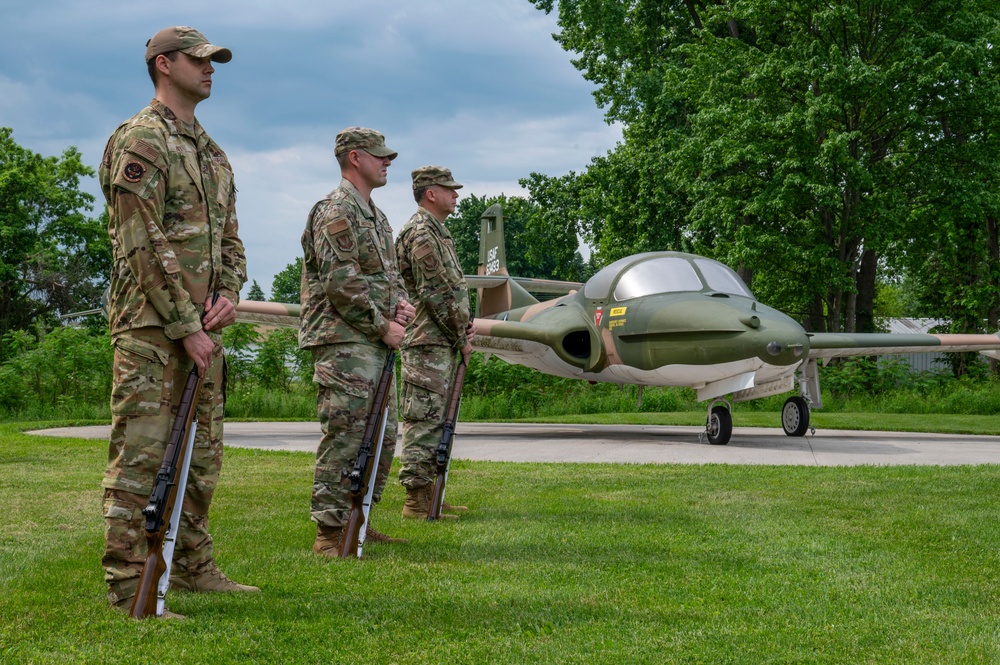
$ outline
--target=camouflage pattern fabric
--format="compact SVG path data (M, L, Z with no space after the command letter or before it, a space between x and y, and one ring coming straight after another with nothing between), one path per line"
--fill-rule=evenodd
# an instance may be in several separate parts
M392 231L383 212L362 197L351 182L344 178L336 189L312 208L302 239L303 259L299 346L312 349L315 365L314 381L320 385L316 407L324 434L317 451L312 508L313 519L322 526L342 526L350 510L349 484L343 474L353 468L364 432L365 421L388 349L382 341L399 301L407 299L392 242ZM394 387L382 455L373 498L379 500L394 451L398 416Z
M180 51L196 58L210 58L214 62L227 63L232 59L232 52L227 48L210 44L201 32L188 26L175 26L162 29L158 32L148 41L144 61L147 63L158 55L170 53L172 51Z
M396 242L396 249L407 290L415 300L416 318L407 329L402 352L402 453L399 480L404 487L415 489L434 481L436 453L447 408L447 402L457 363L456 352L466 345L466 329L470 319L468 289L449 231L433 214L421 207L404 226Z
M102 561L111 604L133 596L146 556L146 542L142 509L147 504L156 474L159 470L184 383L192 366L179 342L168 339L160 328L143 328L114 337L115 357L111 405L113 418L107 465L102 485L105 489L103 512L105 523L106 547ZM175 570L196 574L213 560L213 542L208 530L208 511L221 469L223 450L223 355L221 346L217 346L212 363L203 381L197 404L197 429L174 559ZM220 335L209 333L216 342Z
M373 129L362 127L348 127L337 134L334 152L337 156L352 150L363 150L375 156L382 157L388 157L391 161L397 157L397 153L385 145L384 135Z
M445 345L458 350L466 345L466 329L470 319L468 287L455 251L453 241L447 228L427 210L420 207L404 226L396 240L396 253L406 288L416 309L416 315L412 324L407 328L404 347L430 344Z
M109 318L112 335L149 325L163 328L170 339L179 339L200 330L204 302L216 291L237 305L241 288L246 279L246 263L243 245L238 236L233 173L225 154L197 122L192 125L181 122L168 107L154 99L147 108L118 127L108 142L99 170L99 180L108 204L110 235L114 262L110 285Z
M374 396L388 352L386 347L380 348L364 343L344 343L313 348L314 380L319 384L317 410L323 434L317 452L311 510L313 520L322 526L339 527L345 525L351 509L350 483L347 476L353 468L361 445L368 415L374 401ZM394 381L390 388L389 411L373 495L373 503L380 500L391 465L397 438L397 416L396 389Z
M369 343L384 348L381 338L387 333L398 302L407 298L392 241L392 231L383 212L368 203L348 180L342 179L340 186L313 207L302 237L304 256L302 272L299 346L303 348L342 343Z
M180 339L202 329L204 302L216 291L236 304L245 279L245 253L238 235L233 176L227 157L197 122L183 123L163 104L154 99L147 108L118 127L108 142L98 173L108 207L113 260L109 301L109 322L115 347L112 405L113 423L103 487L106 546L103 562L111 603L127 599L134 591L146 555L142 513L162 459L177 405L191 363ZM195 574L212 562L213 550L207 516L222 461L223 384L224 362L219 333L207 333L218 345L200 392L197 409L198 427L174 562L179 569Z
M436 473L436 450L441 438L449 398L458 360L456 351L448 347L436 345L421 345L407 348L402 351L402 392L400 408L400 416L402 420L402 436L401 467L399 475L399 483L409 489L415 489L433 483Z
M420 189L436 185L452 189L460 189L464 186L455 181L450 170L442 166L428 165L411 170L412 188L415 192Z

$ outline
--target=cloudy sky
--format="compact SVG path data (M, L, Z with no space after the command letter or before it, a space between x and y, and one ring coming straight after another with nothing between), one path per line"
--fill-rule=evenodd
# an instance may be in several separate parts
M56 155L75 145L95 170L113 128L147 104L153 93L143 60L146 40L163 26L192 24L212 42L232 49L233 61L216 66L212 96L198 107L197 118L229 155L236 175L241 236L246 244L250 276L268 292L272 277L300 254L299 239L309 208L340 180L331 149L338 130L353 124L377 128L399 155L389 170L389 184L372 195L397 231L416 208L410 192L410 170L425 164L445 164L465 186L461 193L524 195L516 180L534 171L556 176L585 167L593 156L605 153L621 138L620 128L607 125L591 94L593 89L550 35L557 30L555 18L539 11L527 0L236 0L153 2L136 1L0 0L5 39L0 40L0 126L11 127L17 143L42 155ZM95 177L83 184L103 204Z

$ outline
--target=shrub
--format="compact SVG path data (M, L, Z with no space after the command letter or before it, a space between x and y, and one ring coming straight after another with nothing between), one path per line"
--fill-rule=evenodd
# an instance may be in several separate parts
M0 366L0 411L9 414L42 411L65 414L84 404L92 406L102 405L107 409L110 399L113 352L108 332L97 332L75 327L58 327L48 333L42 333L40 340L26 331L13 331L4 336L3 343L11 358Z

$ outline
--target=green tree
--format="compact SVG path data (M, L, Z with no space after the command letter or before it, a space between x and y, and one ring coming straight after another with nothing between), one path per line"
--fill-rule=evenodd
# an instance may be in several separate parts
M528 178L519 179L519 183L531 193L531 199L535 204L525 232L526 258L535 266L544 266L553 279L583 282L592 274L584 262L579 250L580 237L584 226L581 222L577 188L562 184L574 177L572 173L562 179L552 179L533 172Z
M984 283L984 293L993 278L980 259L991 251L988 222L994 212L998 70L994 55L1000 7L984 1L955 4L912 0L669 2L646 0L559 0L559 43L579 56L573 63L598 87L595 96L610 120L624 124L624 142L573 180L592 242L604 258L643 247L644 233L661 249L690 247L734 265L764 300L797 314L809 327L819 330L870 330L873 326L875 288L881 270L920 265L942 242L964 237L967 249L945 259L950 284ZM969 289L959 288L949 302L968 300ZM539 9L555 11L554 0L534 0ZM960 191L961 203L946 195Z
M267 299L262 289L259 285L256 280L252 280L251 286L247 294L247 299L255 301L264 301Z
M80 152L70 147L59 157L43 157L19 146L12 137L12 129L0 127L0 337L12 330L30 330L38 320L54 322L54 315L97 306L110 273L110 242L106 231L107 217L105 212L99 219L89 219L83 212L92 208L94 197L79 190L80 178L92 176L94 172L82 163Z
M281 271L274 276L272 284L271 295L270 301L274 302L289 303L294 304L300 301L301 276L302 268L302 257L298 257Z
M288 391L295 380L308 380L312 375L312 363L311 352L298 348L298 331L287 328L278 328L270 331L260 342L254 362L248 366L250 377L259 385L266 388Z
M1000 133L996 117L1000 94L993 46L997 35L996 21L985 15L959 15L961 30L953 41L942 42L941 49L950 56L935 63L942 74L933 95L928 95L926 131L911 138L912 149L931 156L915 165L916 175L907 194L917 203L908 221L907 240L901 243L903 262L929 315L950 321L949 333L997 331L1000 312L1000 244L997 219L1000 215ZM977 354L952 354L952 367L960 375L983 361Z
M248 381L253 375L253 369L255 361L255 351L259 345L262 337L255 324L245 323L235 323L223 329L223 342L226 353L226 360L230 380L239 383Z
M675 49L694 40L698 27L692 15L696 2L661 2L657 0L570 0L558 2L560 33L554 36L563 48L578 55L573 64L582 72L584 78L596 84L595 99L606 111L607 121L622 124L624 141L606 155L594 158L585 171L556 182L528 184L533 197L538 196L538 184L566 186L579 204L581 236L593 247L592 259L599 267L629 254L661 250L687 251L691 247L685 229L690 208L683 180L677 181L670 172L670 156L688 136L689 101L676 84L686 65ZM555 10L555 0L532 0L536 6L547 12Z
M0 364L0 411L15 412L28 408L48 407L55 411L61 408L69 410L80 404L106 403L110 400L113 350L107 328L97 333L80 327L57 327L47 334L43 331L38 337L25 330L10 331L3 339L8 350L9 360Z
M663 166L645 150L637 151L630 142L603 156L595 157L584 173L553 178L534 173L522 183L556 225L568 226L575 214L579 235L593 247L592 258L602 266L628 255L651 251L690 251L690 243L683 233L682 222L688 210L683 194L674 183L665 178Z
M454 214L444 221L454 241L459 260L465 274L476 274L479 261L480 218L487 208L494 204L500 204L503 209L506 253L508 272L513 276L581 281L584 270L584 263L578 251L578 241L575 226L568 224L559 226L547 219L541 206L533 200L502 195L491 197L480 197L474 194L461 198Z

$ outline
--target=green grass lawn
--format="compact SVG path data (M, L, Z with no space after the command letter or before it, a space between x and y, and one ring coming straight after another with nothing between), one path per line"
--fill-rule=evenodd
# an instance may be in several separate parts
M325 560L311 553L314 528L308 518L312 455L229 449L213 508L212 525L220 565L232 578L262 587L256 595L168 594L168 607L189 617L186 621L134 621L105 607L100 557L103 542L99 483L106 456L105 442L28 436L9 423L0 428L0 662L7 663L897 663L975 663L1000 661L1000 537L996 516L1000 467L810 467L572 464L454 463L448 496L473 508L457 523L404 522L399 516L403 492L394 482L373 515L376 528L412 539L408 545L368 545L364 561Z

